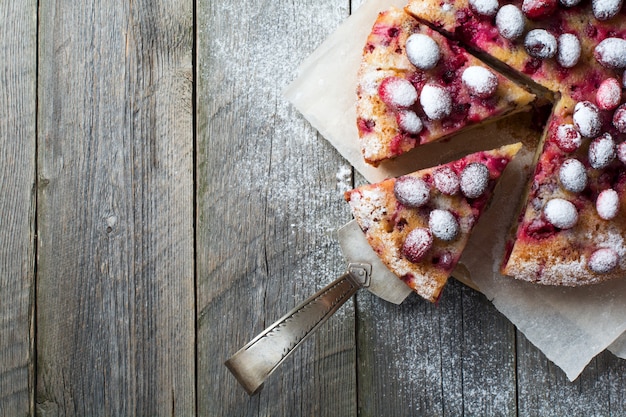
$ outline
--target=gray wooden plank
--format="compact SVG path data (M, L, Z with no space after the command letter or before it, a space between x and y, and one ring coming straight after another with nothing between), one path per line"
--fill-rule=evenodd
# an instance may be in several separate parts
M296 68L348 14L347 5L321 0L296 2L272 1L198 2L198 200L197 237L198 259L198 410L200 415L346 416L356 414L354 315L352 303L348 303L272 375L258 396L249 398L223 365L224 361L257 334L301 301L343 272L344 266L333 231L350 217L342 196L346 181L340 173L349 168L346 162L326 143L282 96L282 90L295 76Z
M412 294L400 307L387 303L368 294L359 295L357 299L358 337L359 416L405 416L516 415L514 328L482 295L451 279L447 285L439 302L434 305Z
M551 362L520 333L518 337L517 349L518 354L519 404L519 416L570 416L574 417L593 416L626 416L626 397L624 388L626 383L626 361L618 358L608 352L604 352L594 358L580 376L575 381L570 382L562 371Z
M39 238L37 292L37 412L42 415L192 415L195 411L193 200L192 54L193 4L191 0L80 2L48 0L40 2L39 108L38 159L41 186L38 191L38 232Z
M33 413L34 360L33 356L34 340L33 328L34 250L35 201L34 196L36 140L36 31L37 1L32 1L0 2L0 59L3 69L0 74L0 184L0 416L25 416Z

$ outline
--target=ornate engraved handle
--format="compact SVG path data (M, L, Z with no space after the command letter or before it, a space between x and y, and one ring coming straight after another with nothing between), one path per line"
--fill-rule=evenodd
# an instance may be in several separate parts
M350 264L346 273L293 309L265 330L224 363L250 396L260 391L265 380L283 361L297 347L322 324L360 288L368 286L372 267L368 264Z

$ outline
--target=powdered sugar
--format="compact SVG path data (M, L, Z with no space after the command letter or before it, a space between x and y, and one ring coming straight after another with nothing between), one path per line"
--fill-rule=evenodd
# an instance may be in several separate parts
M489 170L484 164L478 163L472 163L467 165L461 173L460 186L462 193L468 198L476 198L482 195L486 191L489 178Z
M617 265L619 261L619 257L617 253L613 249L607 248L602 248L595 251L590 257L588 264L589 269L594 272L599 273L607 273L614 269Z
M608 189L601 192L598 197L596 201L596 209L600 217L605 220L610 220L614 218L618 213L620 204L619 196L615 190L611 189Z
M421 207L429 201L430 195L430 189L427 183L420 178L409 176L404 176L397 179L394 184L394 194L400 203L408 207Z
M412 134L418 134L422 131L423 127L423 122L415 112L410 110L402 110L397 113L398 124L401 130L407 133Z
M387 77L381 83L379 89L379 94L382 100L388 105L393 107L404 108L409 107L415 103L417 99L417 91L410 81L397 77Z
M450 211L446 210L434 209L429 216L429 227L433 235L437 238L446 241L451 241L455 239L459 232L459 225L454 215Z
M581 134L586 137L594 137L599 134L602 126L599 110L594 104L588 101L584 101L576 104L573 115L574 125Z
M338 191L342 194L351 189L352 189L352 170L350 166L341 165L336 175L337 187Z
M498 0L469 0L469 5L472 10L477 13L481 15L490 17L495 16L499 8L499 4Z
M583 191L587 184L587 175L585 167L578 159L567 159L561 166L559 172L559 178L564 188L571 192L578 193Z
M621 142L617 147L617 156L622 163L626 164L626 142Z
M618 107L613 116L613 124L617 130L618 129L621 133L626 133L626 104L625 104Z
M544 209L544 213L548 221L557 228L564 229L568 229L572 227L577 223L578 217L578 213L574 204L566 200L559 198L549 200Z
M450 195L455 195L458 191L460 186L460 182L458 177L454 171L449 166L445 166L436 170L433 174L433 180L436 188L443 194Z
M450 95L446 89L437 85L430 84L426 84L423 88L420 95L420 102L425 113L431 120L439 120L451 114L452 109L452 100Z
M626 68L626 40L618 38L607 38L599 43L594 50L594 56L599 63L608 68Z
M403 255L411 262L416 263L420 261L432 246L433 242L433 237L431 231L425 228L416 228L408 234L403 244L402 251Z
M618 13L622 6L622 0L592 0L592 8L594 16L599 20L607 20L612 18Z
M616 157L616 146L612 137L609 133L605 133L591 142L588 154L590 165L596 169L601 169L609 165Z
M492 96L498 88L498 80L497 76L487 69L479 66L470 66L463 71L462 78L463 82L470 92L472 94L482 98L486 98Z
M510 4L508 4L501 7L497 13L496 18L496 25L501 36L507 39L512 40L519 38L524 33L525 18L521 10L515 6Z
M423 34L417 33L410 35L406 42L405 48L407 56L410 62L418 68L424 70L428 70L434 68L437 64L441 56L441 52L438 44L430 37Z
M557 41L554 35L543 29L533 29L527 33L524 43L527 53L535 58L546 59L551 58L556 54L557 48Z
M622 92L622 88L619 81L614 78L608 78L601 83L596 93L596 102L599 108L603 110L612 110L618 107L621 101Z
M561 35L560 35L557 41L557 62L562 66L566 68L573 68L578 62L581 55L581 45L577 35L566 33Z
M556 131L555 138L558 147L565 152L573 152L581 146L582 140L580 133L576 129L574 125L570 124L563 124L558 126Z
M560 2L563 6L568 7L572 7L580 3L582 1L580 0L560 0Z

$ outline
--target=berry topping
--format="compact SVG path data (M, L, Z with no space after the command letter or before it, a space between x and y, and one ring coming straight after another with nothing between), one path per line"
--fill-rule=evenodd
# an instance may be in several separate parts
M619 81L614 78L608 78L602 82L597 91L596 96L596 100L598 107L602 110L611 110L617 108L620 103L622 94L622 88Z
M626 40L618 38L607 38L599 43L594 50L594 56L598 62L605 67L614 69L621 68L626 68Z
M497 89L498 85L498 79L495 74L483 67L477 66L470 66L463 71L462 80L464 84L468 89L471 94L481 98L487 98L493 95Z
M578 217L578 213L574 204L566 200L559 198L549 200L544 209L544 213L547 220L554 226L561 229L568 229L573 227L577 223Z
M462 170L460 181L460 189L467 198L476 198L482 195L486 191L489 178L489 170L484 164L478 163L470 163Z
M557 61L563 68L573 68L578 62L581 55L581 45L577 35L567 33L559 36L557 43Z
M396 115L399 127L403 131L410 134L419 134L423 128L423 124L422 121L416 113L410 110L400 110Z
M472 10L478 14L485 16L491 17L495 16L499 8L499 4L498 0L469 0L469 5Z
M558 0L524 0L522 6L522 10L526 16L530 19L539 19L547 17L551 15L556 9L558 4Z
M509 40L513 40L518 38L524 33L525 19L521 10L512 4L507 4L500 8L496 16L496 25L501 36Z
M609 133L605 133L592 141L589 148L589 161L591 166L596 169L601 169L609 165L616 157L616 146L612 137Z
M559 173L559 178L564 188L569 191L575 193L579 193L583 191L587 184L587 174L584 166L578 159L567 159L561 166Z
M588 101L584 101L576 104L573 115L574 124L579 132L586 137L594 137L599 134L602 126L599 110L594 104Z
M451 241L455 239L459 232L459 225L454 215L447 210L434 209L430 214L429 219L429 227L433 235L439 239L446 241Z
M433 244L433 237L431 231L425 228L416 228L408 234L403 244L402 251L403 255L410 261L414 263L421 261Z
M557 48L557 41L554 35L543 29L533 29L527 33L524 43L527 53L535 58L544 59L552 58L556 54Z
M617 265L619 261L619 256L616 251L610 248L603 248L595 251L590 257L588 263L588 268L593 272L602 274L607 273L614 269Z
M614 218L618 214L620 203L618 193L612 189L608 189L601 192L598 197L596 201L596 209L598 214L602 219L606 220L610 220Z
M420 102L425 113L431 120L439 120L451 114L452 109L452 99L446 88L431 84L426 84L423 88L420 95Z
M560 2L563 6L568 7L572 7L577 5L582 1L580 0L560 0Z
M607 20L612 18L618 13L622 6L622 0L592 0L592 7L594 16L599 20Z
M623 142L619 144L617 148L617 155L619 159L622 163L626 164L626 142Z
M400 203L408 207L421 207L429 201L430 190L428 185L423 179L410 176L398 177L394 184L394 194Z
M570 124L563 124L559 125L556 131L555 138L557 145L562 151L567 152L574 152L581 145L582 141L581 135L576 129L574 125Z
M438 44L429 36L417 33L412 35L407 39L405 48L407 56L410 62L418 68L422 70L428 70L434 68L437 64L441 56L441 52Z
M626 104L625 104L618 107L613 116L613 124L618 131L622 133L626 133Z
M436 170L433 175L433 178L435 186L442 194L451 195L455 195L458 191L460 186L460 182L458 177L454 171L449 166L445 166Z
M414 86L408 80L397 77L388 77L381 81L379 89L379 94L383 102L391 107L404 108L412 106L417 101L417 92Z

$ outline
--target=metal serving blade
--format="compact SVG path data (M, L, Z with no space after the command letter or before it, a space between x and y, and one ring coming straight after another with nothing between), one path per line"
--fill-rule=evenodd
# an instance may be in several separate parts
M386 267L371 247L364 234L355 219L338 229L338 240L342 249L342 253L349 263L367 263L371 265L372 269L372 273L370 284L367 289L375 295L387 301L397 304L401 304L412 291L411 288L402 281Z
M344 255L349 261L346 273L297 306L270 326L226 361L226 366L250 395L259 392L266 378L311 334L361 288L367 288L376 295L388 301L399 304L411 293L411 289L388 270L370 247L363 233L354 220L338 230L338 236Z

